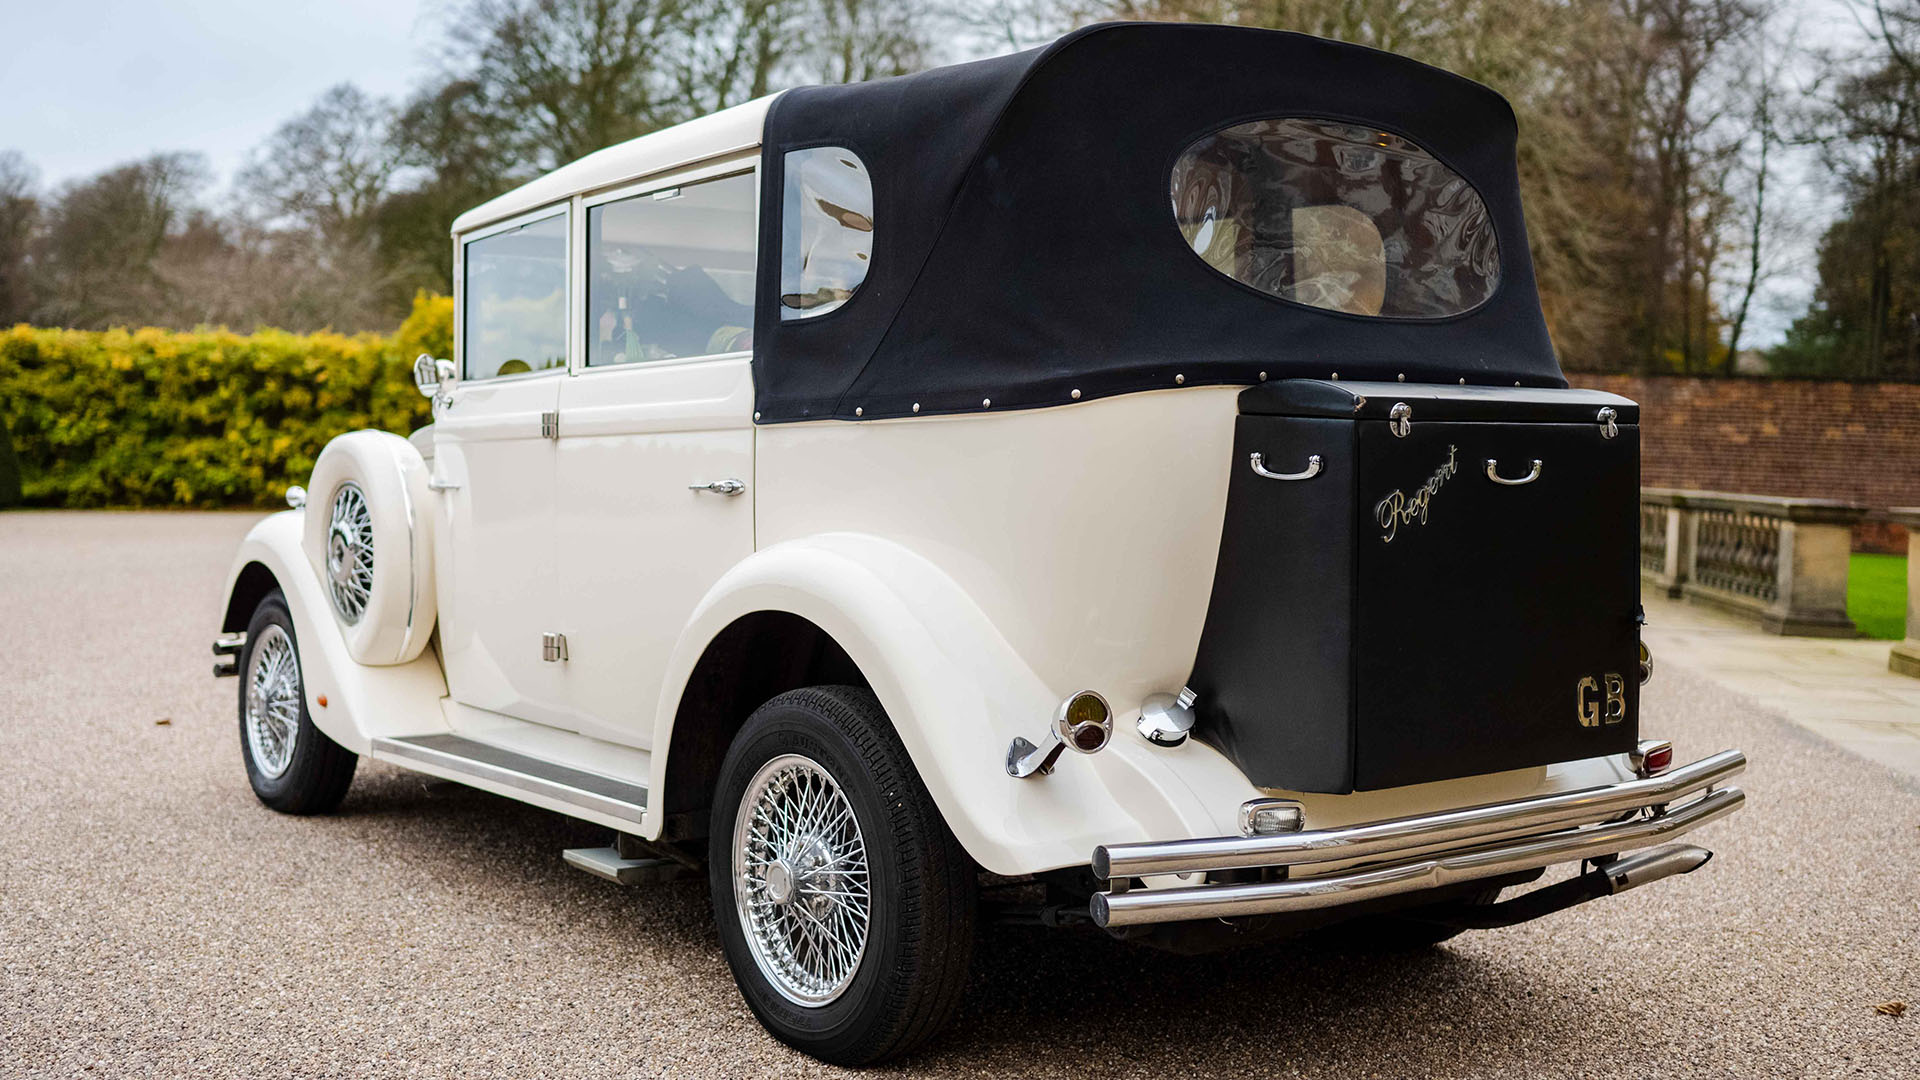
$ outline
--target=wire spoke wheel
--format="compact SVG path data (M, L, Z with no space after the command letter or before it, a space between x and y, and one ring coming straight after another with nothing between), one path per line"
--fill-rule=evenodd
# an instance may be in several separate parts
M327 578L333 604L340 617L350 625L356 624L366 611L372 594L374 566L373 533L370 509L363 491L356 483L347 482L340 485L332 499L326 550Z
M737 913L749 948L762 974L782 996L799 1005L819 1007L838 999L852 981L866 949L872 907L866 846L852 806L836 781L815 760L788 753L769 760L750 780L735 818L732 866Z
M289 635L279 625L269 625L261 632L252 649L247 679L245 725L247 749L256 767L264 777L276 778L285 773L292 761L301 718L302 690L297 658Z

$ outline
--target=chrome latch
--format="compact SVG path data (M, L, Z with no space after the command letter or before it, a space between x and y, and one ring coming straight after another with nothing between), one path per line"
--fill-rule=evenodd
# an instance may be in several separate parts
M569 658L565 634L548 632L542 634L541 659L546 662L566 662Z
M1597 414L1596 420L1599 425L1603 438L1610 439L1615 438L1619 432L1616 409L1609 407L1602 407Z
M1390 419L1389 428L1396 437L1405 437L1410 434L1412 410L1406 402L1400 402L1393 405L1390 411Z
M709 492L727 496L734 496L743 492L746 488L745 483L735 478L729 478L706 483L689 484L689 490Z
M559 415L557 411L546 411L541 413L541 437L549 439L557 439L559 435Z

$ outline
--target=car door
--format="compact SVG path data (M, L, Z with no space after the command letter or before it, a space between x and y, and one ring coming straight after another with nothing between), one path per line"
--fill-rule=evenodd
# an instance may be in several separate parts
M436 574L442 649L451 697L468 705L542 723L564 723L567 715L559 665L542 660L542 634L555 630L557 578L555 550L555 448L551 425L568 362L569 210L564 206L534 213L463 238L456 267L456 287L462 300L455 345L463 377L435 421L435 480L443 487L444 540Z
M694 607L719 576L753 551L753 392L750 361L758 183L748 162L673 181L596 199L585 207L579 235L586 251L583 362L561 389L556 481L560 591L569 654L564 669L574 729L648 749L666 663Z

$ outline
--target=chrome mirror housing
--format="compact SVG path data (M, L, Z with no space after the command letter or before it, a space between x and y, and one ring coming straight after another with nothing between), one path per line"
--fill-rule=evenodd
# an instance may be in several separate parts
M426 353L421 353L416 359L413 366L413 377L417 388L423 395L433 399L438 406L449 403L451 390L459 383L458 367L449 359L437 359Z
M413 378L417 388L424 396L431 397L436 394L440 382L436 361L430 354L422 353L416 359L413 365Z

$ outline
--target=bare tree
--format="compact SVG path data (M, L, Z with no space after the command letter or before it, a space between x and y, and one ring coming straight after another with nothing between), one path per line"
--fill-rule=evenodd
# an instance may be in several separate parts
M33 307L29 276L29 243L39 216L39 203L36 196L37 172L19 151L0 151L0 328L27 319Z
M267 142L253 152L235 184L271 225L308 229L338 244L370 243L377 207L390 194L399 159L390 137L395 116L392 106L346 82L326 90L309 110L280 126Z
M449 22L448 60L454 73L472 85L480 108L499 121L517 153L543 167L551 167L683 118L670 87L669 69L689 8L687 0L473 0Z
M204 156L187 153L162 153L63 188L45 215L45 225L35 244L36 273L46 285L35 321L81 327L154 321L167 310L169 290L154 266L164 244L188 213L195 195L208 183L209 175Z

